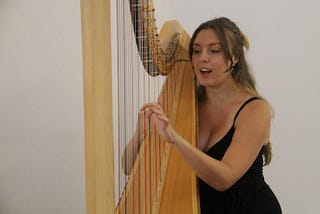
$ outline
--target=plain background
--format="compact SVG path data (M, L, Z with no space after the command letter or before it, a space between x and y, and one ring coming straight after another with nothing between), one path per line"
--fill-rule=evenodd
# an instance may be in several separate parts
M80 4L80 0L58 0L54 1L44 0L0 0L0 147L0 214L85 214L84 138L82 72L82 62Z
M0 0L0 185L0 214L78 214L85 213L84 140L81 35L80 1L16 0ZM319 16L320 2L316 0L271 0L267 1L231 0L227 1L207 0L188 1L184 0L156 0L155 4L158 27L166 20L177 19L190 35L201 22L215 17L226 16L234 20L247 35L251 44L248 57L260 91L273 105L275 113L272 130L272 140L274 152L273 162L265 170L265 176L281 203L284 213L296 214L317 212L319 202L318 195L320 191L319 180L319 124L319 82L320 76L318 67L320 44L320 29Z

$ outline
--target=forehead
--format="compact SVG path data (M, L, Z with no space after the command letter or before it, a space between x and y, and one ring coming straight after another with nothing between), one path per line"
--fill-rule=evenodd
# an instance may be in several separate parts
M205 30L201 30L197 35L194 41L194 45L213 45L217 44L218 45L220 44L220 40L215 30L211 29L203 29Z

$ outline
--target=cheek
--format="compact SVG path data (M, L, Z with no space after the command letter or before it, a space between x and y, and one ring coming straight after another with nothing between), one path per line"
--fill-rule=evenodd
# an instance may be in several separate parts
M193 57L191 62L194 69L199 69L202 65L203 67L203 64L200 59L199 61L199 58L195 57Z
M226 59L215 59L217 60L213 60L212 63L213 66L218 69L221 68L221 69L225 69L229 68L230 64L231 64L230 62L225 60Z

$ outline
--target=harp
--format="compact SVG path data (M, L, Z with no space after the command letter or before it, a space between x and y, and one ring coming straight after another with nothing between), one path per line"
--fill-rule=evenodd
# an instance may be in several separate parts
M177 151L168 144L164 143L164 151L157 161L164 162L158 170L153 170L152 164L146 162L146 156L151 157L145 152L152 150L148 147L153 144L149 142L143 142L126 185L121 196L117 202L115 198L114 142L112 122L113 118L112 111L112 96L111 87L112 83L111 70L111 49L105 47L111 47L110 16L110 0L81 0L83 51L85 122L86 185L86 197L87 213L116 213L120 214L131 213L182 213L191 214L199 213L196 176L181 158ZM165 97L171 100L166 110L175 129L186 139L195 146L196 140L196 105L194 79L191 64L183 59L188 59L188 49L189 37L177 21L167 22L161 29L160 35L157 34L155 26L152 5L152 1L130 1L132 22L141 16L146 17L143 21L147 22L143 31L149 31L147 39L142 41L147 47L148 60L144 61L142 51L138 48L144 66L148 69L150 60L156 65L154 70L145 69L152 77L160 73L167 75L161 94L161 98ZM149 182L141 181L145 176L140 173L147 173L153 178ZM135 27L136 38L142 37ZM141 170L141 166L148 166L149 170ZM152 185L156 185L154 192L150 190ZM164 51L165 47L169 47L169 52ZM153 175L159 173L162 175Z

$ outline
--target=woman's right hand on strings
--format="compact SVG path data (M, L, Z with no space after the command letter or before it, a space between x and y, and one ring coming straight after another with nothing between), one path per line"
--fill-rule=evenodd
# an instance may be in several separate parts
M160 136L166 141L173 144L177 138L177 134L174 130L170 124L170 120L168 118L165 114L161 106L157 103L146 103L141 109L141 113L146 115L146 116L152 120Z

